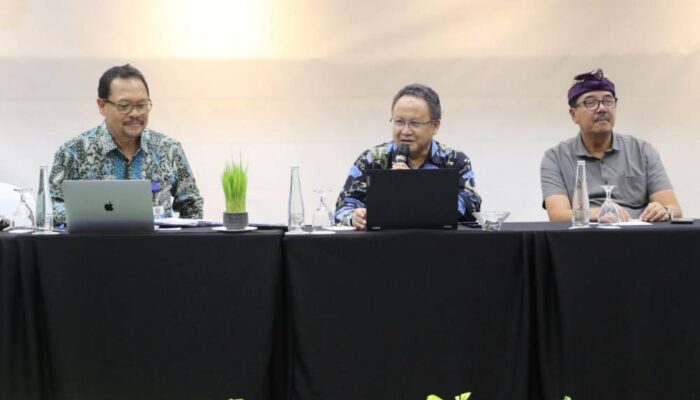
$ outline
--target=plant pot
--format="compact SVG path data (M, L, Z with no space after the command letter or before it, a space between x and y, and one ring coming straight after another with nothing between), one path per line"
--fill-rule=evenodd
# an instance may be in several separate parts
M238 230L246 228L248 225L248 212L233 213L225 212L223 214L223 221L224 227L228 230Z

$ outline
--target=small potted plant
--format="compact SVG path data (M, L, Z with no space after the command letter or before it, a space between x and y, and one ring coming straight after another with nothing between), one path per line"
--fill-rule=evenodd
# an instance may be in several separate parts
M222 184L224 192L226 205L226 209L223 215L223 222L226 229L231 230L239 230L248 227L248 214L246 210L247 174L247 167L243 166L241 160L237 163L227 163L222 176Z

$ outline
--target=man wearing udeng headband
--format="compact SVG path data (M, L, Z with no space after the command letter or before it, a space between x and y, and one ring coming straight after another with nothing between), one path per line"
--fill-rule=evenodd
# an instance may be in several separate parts
M577 161L586 160L586 171L590 202L590 218L594 221L598 219L600 208L606 197L601 185L614 185L613 198L622 221L638 218L644 221L666 221L672 216L681 217L681 209L658 153L649 143L631 136L613 132L618 101L614 83L605 77L601 69L577 75L568 93L569 113L573 122L581 129L576 137L569 139L546 151L541 164L541 182L545 207L551 221L572 221L571 200L573 196Z

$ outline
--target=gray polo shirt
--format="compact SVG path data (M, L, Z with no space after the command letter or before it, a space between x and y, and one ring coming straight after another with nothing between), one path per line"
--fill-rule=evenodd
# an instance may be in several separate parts
M580 134L573 138L569 139L546 151L541 164L541 181L543 198L557 194L567 195L571 201L573 195L577 160L586 160L586 173L589 196L591 206L599 206L605 201L605 192L600 186L604 184L615 185L612 195L614 201L628 209L632 218L637 218L649 202L649 196L662 190L672 189L671 183L666 173L658 152L648 143L628 135L613 133L612 148L606 150L602 159L594 158L584 147Z

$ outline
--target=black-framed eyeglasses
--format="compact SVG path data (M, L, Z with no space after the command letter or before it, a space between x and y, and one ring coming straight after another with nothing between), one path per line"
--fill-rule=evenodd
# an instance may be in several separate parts
M390 121L396 129L403 129L407 125L412 129L416 130L428 125L432 124L435 120L424 121L426 122L412 120L408 121L400 119L391 118Z
M112 104L121 114L126 114L130 113L134 109L139 113L144 113L151 110L152 106L151 100L144 102L134 104L126 102L113 102L105 98L101 99L106 103Z
M611 96L607 96L600 100L596 98L592 97L587 98L580 102L574 106L577 107L583 105L586 110L592 111L598 109L601 103L606 109L615 109L618 99Z

